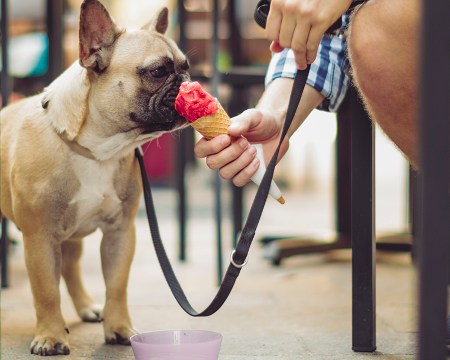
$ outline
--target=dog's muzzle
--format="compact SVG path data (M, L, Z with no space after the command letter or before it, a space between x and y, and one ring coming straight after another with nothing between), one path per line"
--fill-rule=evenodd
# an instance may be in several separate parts
M138 114L134 112L130 114L130 118L135 122L138 122L142 126L143 132L148 134L159 131L170 131L183 126L187 121L179 115L174 106L176 97L178 94L179 88L182 82L190 79L188 75L181 74L176 76L173 81L166 83L158 92L154 94L148 99L146 109L141 109Z
M179 88L178 82L176 85L170 88L161 96L155 96L151 98L149 105L152 110L151 110L154 114L152 121L151 127L159 127L158 130L163 130L167 131L172 129L178 125L181 125L181 123L185 122L185 119L179 115L175 108L175 100L178 94Z

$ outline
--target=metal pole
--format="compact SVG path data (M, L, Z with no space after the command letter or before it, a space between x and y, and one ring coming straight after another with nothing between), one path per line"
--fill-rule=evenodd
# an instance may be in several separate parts
M47 0L47 28L49 52L47 77L49 82L53 81L64 69L63 42L63 35L64 31L63 20L63 0Z
M8 103L11 90L10 86L11 86L9 75L8 52L8 33L9 17L7 0L1 0L1 33L2 55L1 62L2 60L1 81L1 93L2 107L5 107ZM4 217L1 222L1 237L0 241L1 261L1 287L4 288L8 287L8 262L9 240L7 232L8 224L8 220Z
M375 234L374 203L375 199L374 188L374 129L364 109L358 96L354 93L350 100L354 102L351 117L351 216L350 224L351 228L352 262L352 349L357 352L372 352L376 350L375 297ZM355 88L351 88L349 92L355 92Z
M221 181L218 172L215 172L214 178L215 212L217 247L217 275L218 284L220 284L223 276L222 253L222 212L221 189ZM211 58L213 70L211 81L211 86L212 94L216 97L218 97L218 90L220 79L220 74L218 68L219 37L218 34L219 12L219 0L213 0L212 32L211 51Z
M177 155L176 160L177 164L176 169L176 185L178 196L178 209L179 231L179 252L178 257L180 261L186 261L186 232L187 210L186 192L185 183L185 175L187 158L186 154L187 138L188 134L187 129L180 133L179 141L177 143ZM181 50L185 51L186 42L185 31L184 32L186 21L186 12L183 0L178 0L179 36L179 45Z
M450 43L449 39L450 25L448 18L450 4L449 0L422 0L422 17L421 50L420 108L419 117L420 168L421 170L419 187L421 186L418 244L419 286L419 360L445 360L447 355L446 340L448 288L450 277L449 271L450 253L450 120Z
M1 0L1 35L2 53L1 62L2 60L1 81L1 91L2 107L6 106L8 102L10 94L10 80L8 72L9 72L8 55L8 27L9 23L8 18L8 0Z

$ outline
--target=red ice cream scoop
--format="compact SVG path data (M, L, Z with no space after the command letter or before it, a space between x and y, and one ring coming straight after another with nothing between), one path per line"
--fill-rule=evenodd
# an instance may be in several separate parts
M184 82L180 85L180 89L175 101L175 110L188 121L192 127L200 133L208 140L209 140L219 135L228 133L228 128L231 123L231 119L216 99L202 88L198 82Z
M202 117L214 114L218 108L218 103L216 99L202 88L199 82L189 82L187 81L182 83L175 101L175 110L188 121L193 122Z

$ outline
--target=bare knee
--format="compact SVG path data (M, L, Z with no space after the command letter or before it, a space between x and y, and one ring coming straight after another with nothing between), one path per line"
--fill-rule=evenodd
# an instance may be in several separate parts
M378 31L382 32L382 29L373 31L372 30L368 31L368 28L373 26L370 6L364 5L355 11L352 17L349 29L348 52L352 67L353 77L358 79L360 76L364 79L368 79L369 81L362 81L364 85L369 85L372 83L370 80L376 73L380 72L381 63L377 60L379 53L377 50L377 43L381 43L383 35Z
M384 0L371 0L356 10L351 19L348 44L350 61L355 79L361 90L366 91L371 95L376 96L380 89L379 84L389 84L401 79L408 81L417 74L418 44L418 0L400 0L396 1Z
M350 33L348 42L349 56L353 74L353 80L360 93L373 120L380 124L385 132L414 163L416 157L415 153L416 141L415 117L417 112L418 66L418 21L419 13L417 0L371 0L355 11L351 20Z

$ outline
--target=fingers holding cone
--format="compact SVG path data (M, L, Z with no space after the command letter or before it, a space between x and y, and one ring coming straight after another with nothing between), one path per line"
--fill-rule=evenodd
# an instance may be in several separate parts
M232 123L229 116L218 101L211 95L204 90L198 82L182 82L180 89L175 101L175 108L180 115L187 119L191 126L201 134L208 140L210 140L220 135L228 133L228 128ZM260 162L260 166L256 172L252 177L252 181L259 186L264 175L266 168L261 144L257 144L257 156ZM269 192L271 196L277 200L280 204L284 204L285 200L273 179L271 185Z

